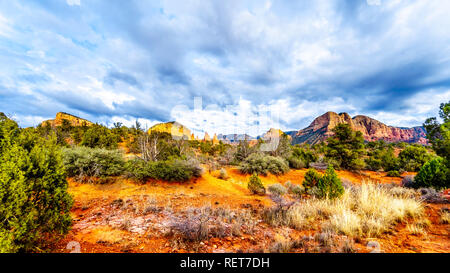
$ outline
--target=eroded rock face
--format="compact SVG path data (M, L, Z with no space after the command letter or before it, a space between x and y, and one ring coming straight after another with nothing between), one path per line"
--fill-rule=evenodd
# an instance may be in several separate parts
M219 141L216 133L215 133L212 140L213 145L219 144Z
M154 132L167 133L171 135L177 139L193 140L194 138L194 134L185 126L175 121L172 122L160 123L153 126L148 130L148 133Z
M360 115L351 118L349 114L345 113L338 114L333 112L327 112L314 120L308 127L299 131L293 135L293 144L304 143L315 144L325 140L333 134L332 129L340 123L347 123L355 130L361 131L366 141L370 141L383 140L389 142L402 142L426 144L427 143L425 130L423 127L403 128L388 126L379 121L366 116Z
M67 113L62 112L58 112L60 113L57 113L55 119L45 121L40 124L43 125L43 126L47 124L48 124L53 127L60 126L62 125L64 120L65 120L69 121L72 126L91 126L94 124L93 123L87 120Z
M211 139L208 133L206 131L203 139L203 141L210 141Z

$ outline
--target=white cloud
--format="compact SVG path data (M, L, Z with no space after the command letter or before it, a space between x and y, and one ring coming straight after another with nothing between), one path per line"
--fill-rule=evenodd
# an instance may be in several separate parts
M66 0L67 4L71 6L75 6L74 5L80 6L81 2L80 4L80 0Z
M371 6L377 6L381 5L381 0L366 0L367 4Z

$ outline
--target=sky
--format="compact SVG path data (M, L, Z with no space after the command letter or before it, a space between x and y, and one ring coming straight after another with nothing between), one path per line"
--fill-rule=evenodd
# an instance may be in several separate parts
M450 1L424 0L285 1L245 0L210 1L56 0L0 1L0 110L18 121L21 126L34 126L62 111L110 126L116 121L130 126L137 120L147 127L159 122L177 120L201 136L206 130L210 133L247 133L256 136L272 127L287 131L303 129L316 117L328 111L367 115L389 125L407 127L422 125L427 117L437 116L439 103L450 101Z

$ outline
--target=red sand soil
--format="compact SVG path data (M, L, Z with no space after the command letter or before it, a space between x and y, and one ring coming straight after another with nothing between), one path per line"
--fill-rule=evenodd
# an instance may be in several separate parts
M142 185L124 179L109 185L82 184L69 180L69 192L73 195L75 202L71 213L74 220L72 229L67 236L53 247L52 252L71 252L66 245L72 241L79 243L82 253L103 252L239 252L251 252L264 251L271 243L275 234L289 234L289 238L301 238L306 235L313 236L316 230L297 231L289 228L273 228L260 221L254 232L240 236L208 239L195 246L176 240L165 232L170 215L166 211L180 212L192 207L210 206L214 208L223 207L233 210L249 209L257 212L274 204L269 197L251 195L247 188L248 175L243 175L235 168L227 168L228 180L218 179L219 171L207 172L200 178L184 183L172 183L157 181L151 181ZM375 239L380 245L382 252L450 252L449 224L439 223L439 210L449 205L426 204L426 214L432 224L424 235L411 235L403 224L399 224L394 231ZM366 171L358 173L338 170L338 175L344 180L357 184L369 179L381 183L400 183L402 178L390 178L384 173ZM302 170L292 170L285 175L275 176L270 174L261 178L265 186L275 183L284 183L289 180L294 184L301 184L307 169ZM367 238L355 243L357 252L370 252L366 245L373 239ZM155 205L155 210L149 213L135 213L151 203ZM114 204L120 198L125 205L118 209ZM124 218L131 225L127 228L120 228Z

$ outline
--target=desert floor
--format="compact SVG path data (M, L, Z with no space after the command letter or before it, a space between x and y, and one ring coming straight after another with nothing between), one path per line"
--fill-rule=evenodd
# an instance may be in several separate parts
M287 227L270 227L258 217L264 209L274 204L268 195L264 196L251 195L247 188L248 175L241 175L236 168L228 168L228 180L218 179L219 171L207 172L200 178L184 183L170 183L158 181L151 181L142 185L123 179L111 184L101 185L85 184L69 181L69 192L73 195L75 202L72 210L73 228L66 237L52 247L52 252L70 252L75 249L67 246L79 244L81 252L153 252L268 252L279 237L296 242L288 252L340 252L346 237L338 235L331 245L325 245L315 238L320 231L316 229L298 231ZM449 206L442 204L425 204L426 215L432 224L424 234L413 235L405 228L407 223L400 223L391 231L378 238L356 238L353 246L355 252L369 252L374 250L367 246L369 242L376 241L381 252L450 252L449 224L440 224L438 214L441 208ZM199 212L191 209L204 207L214 212L207 217L225 219L221 225L222 231L211 232L208 239L197 242L183 240L178 234L171 232L171 225L181 219L189 221L189 217ZM357 184L369 179L378 183L400 183L402 178L385 177L385 173L365 172L355 173L344 171L338 171L338 175L345 181ZM261 178L265 186L275 183L283 183L289 180L294 184L300 184L307 170L293 170L282 176L269 175ZM241 213L240 222L232 221L226 222L226 218L232 218ZM218 219L210 219L218 223Z

